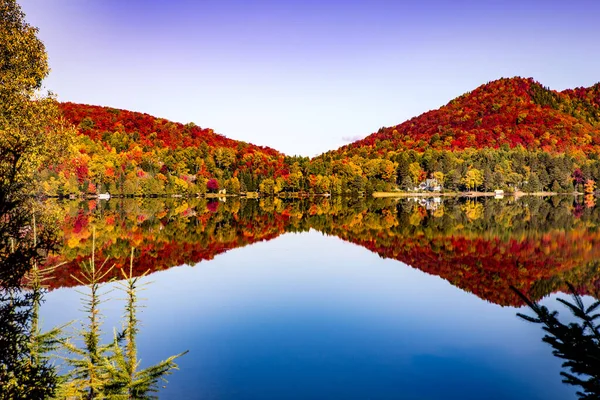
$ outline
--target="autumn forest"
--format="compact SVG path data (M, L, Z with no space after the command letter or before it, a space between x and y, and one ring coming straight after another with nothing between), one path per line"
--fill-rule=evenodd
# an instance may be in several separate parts
M107 192L114 196L200 195L224 190L229 194L259 192L264 195L328 194L332 195L414 190L427 179L435 179L442 190L452 192L475 191L593 193L600 178L600 85L558 92L544 87L532 79L512 78L493 81L459 97L439 109L428 112L396 126L383 128L363 139L313 158L285 155L273 149L233 140L192 123L180 124L145 114L112 108L69 103L58 103L63 119L74 128L67 159L39 170L40 194L51 196L91 196Z

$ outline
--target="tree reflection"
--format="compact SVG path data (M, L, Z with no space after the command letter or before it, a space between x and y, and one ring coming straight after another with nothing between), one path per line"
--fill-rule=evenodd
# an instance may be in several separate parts
M564 383L578 387L582 390L576 392L580 399L584 400L600 399L600 333L597 321L600 317L599 311L600 301L596 300L587 306L581 295L577 293L574 287L569 285L572 300L556 299L570 311L575 319L574 322L564 323L560 321L558 311L551 311L546 307L535 302L513 287L514 292L522 298L535 315L531 316L520 313L516 314L521 318L532 323L540 324L546 333L542 340L550 345L553 349L552 354L564 361L562 366L566 371L560 372Z
M192 265L212 258L229 250L272 239L287 232L305 232L313 229L363 247L385 258L395 259L427 273L439 276L460 288L496 304L518 306L524 302L507 287L513 285L533 298L538 299L550 293L567 289L566 281L574 282L586 292L592 292L598 282L600 263L600 209L596 207L575 212L578 201L573 197L462 200L458 199L377 199L336 197L295 200L268 198L253 200L239 200L231 197L226 202L208 202L203 199L114 199L107 202L83 202L55 203L55 211L62 222L62 249L52 262L65 261L52 284L54 288L78 285L70 276L79 269L80 262L91 255L91 227L96 226L99 255L109 257L119 266L127 265L129 248L135 247L141 250L133 266L134 274L158 271L185 264Z
M13 399L40 399L53 395L57 384L57 378L54 368L48 359L40 355L40 348L44 338L38 334L36 322L38 306L42 299L42 287L36 283L32 286L26 284L26 279L33 270L44 261L47 253L54 248L55 237L51 229L36 229L34 208L29 198L18 182L8 179L2 179L0 183L0 380L2 387L0 398Z

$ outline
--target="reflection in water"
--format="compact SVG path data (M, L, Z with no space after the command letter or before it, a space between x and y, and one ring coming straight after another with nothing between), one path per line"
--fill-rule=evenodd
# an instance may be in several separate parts
M200 199L113 199L108 202L47 203L50 213L62 222L62 250L50 258L49 264L66 263L57 270L52 289L79 285L71 276L93 253L92 231L97 229L98 259L109 257L117 266L106 278L120 278L131 266L132 276L170 269L154 276L144 321L146 339L141 339L140 351L147 359L161 359L186 347L194 354L180 359L181 368L160 398L197 398L199 389L209 398L315 398L315 392L330 398L394 398L401 392L407 398L565 399L574 394L557 382L531 383L549 378L560 366L538 355L546 352L523 340L525 327L514 319L514 310L484 302L418 270L441 277L453 285L498 305L524 305L524 300L508 288L512 285L534 300L567 288L565 281L575 283L578 293L594 293L598 280L598 209L582 206L573 197L549 198L528 197L515 200L414 200L332 198L291 201L279 199L208 201ZM74 303L69 289L51 291L47 316ZM257 244L237 252L231 252L199 268L170 268L184 264L192 265L250 244ZM132 246L140 252L129 265ZM288 232L302 232L265 243ZM392 260L400 260L415 268L411 270ZM304 389L289 390L305 381ZM386 259L379 259L361 247Z
M566 289L566 282L573 282L581 293L593 292L599 281L600 237L598 208L585 208L572 197L527 197L517 200L471 200L445 199L441 201L377 199L316 199L301 201L287 201L279 199L235 200L208 203L204 200L114 200L102 202L55 204L54 212L63 220L63 249L51 262L66 262L53 283L54 287L77 285L69 276L90 253L92 225L97 229L100 252L115 261L118 267L126 266L128 251L132 246L140 249L141 254L134 263L134 273L162 270L185 264L192 265L234 248L273 238L287 232L304 232L313 229L361 246L384 257L401 261L425 272L442 277L454 285L491 302L502 305L523 305L522 301L508 286L514 286L534 299Z
M575 386L581 389L577 394L581 400L595 400L600 398L600 328L597 323L599 316L600 301L596 300L590 304L586 305L582 297L573 286L569 286L572 296L571 302L562 299L558 299L573 315L577 321L564 324L559 320L557 311L551 311L546 307L530 300L517 290L513 288L534 313L534 317L519 313L517 315L527 321L543 325L543 329L546 333L542 340L553 348L553 355L566 361L561 365L570 372L560 372L564 383Z
M42 300L42 271L38 269L38 264L44 260L44 255L53 248L52 230L47 227L50 221L43 218L36 224L32 204L25 194L15 191L14 185L8 185L3 178L0 188L0 399L41 399L53 395L57 384L57 377L55 371L48 358L44 356L46 349L52 350L54 342L51 335L40 333L37 325L39 304Z

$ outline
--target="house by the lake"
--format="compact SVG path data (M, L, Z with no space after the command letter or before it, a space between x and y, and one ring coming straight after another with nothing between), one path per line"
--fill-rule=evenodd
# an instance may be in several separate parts
M419 184L419 186L414 190L422 191L439 192L443 189L439 183L436 179L426 179L426 180Z

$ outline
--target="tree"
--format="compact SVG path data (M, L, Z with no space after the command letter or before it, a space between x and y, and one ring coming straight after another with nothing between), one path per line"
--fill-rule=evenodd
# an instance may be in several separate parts
M55 100L49 96L43 97L36 94L48 72L47 58L43 44L36 36L38 30L25 22L23 13L14 0L0 0L0 185L13 185L8 190L15 193L27 187L31 189L33 182L32 177L41 165L53 163L59 156L65 153L68 143L72 140L73 132L61 119Z
M26 23L24 15L15 0L0 0L0 380L1 384L0 399L44 398L53 396L57 383L55 370L45 359L36 357L37 344L32 343L32 325L35 319L35 303L41 301L38 293L21 291L23 277L37 264L43 260L46 253L54 247L54 235L48 228L35 233L34 212L30 195L36 189L34 177L41 165L52 164L66 151L72 132L60 119L54 98L35 95L48 71L47 58L43 44L37 37L37 29Z
M573 183L576 185L580 185L584 183L585 182L585 178L580 168L578 168L574 170L572 174Z
M132 247L131 251L129 273L121 269L123 279L120 289L126 294L125 319L123 332L119 334L115 333L115 337L112 346L114 352L107 366L110 378L104 389L109 398L144 399L155 398L150 394L158 392L160 381L166 381L165 376L169 375L179 366L175 363L176 359L186 354L187 351L180 353L147 368L139 370L140 361L138 358L137 343L136 339L139 332L138 307L138 293L147 284L140 284L140 280L146 275L148 271L137 277L133 277L133 260L134 250Z
M275 194L275 189L274 191L275 186L275 182L270 178L264 180L260 183L259 188L260 192L268 195L272 195Z
M64 348L72 356L66 358L66 362L72 367L64 378L64 382L60 386L57 394L59 398L116 399L148 399L157 398L151 394L158 392L159 382L178 368L175 360L188 352L183 352L142 370L138 369L140 363L137 350L136 337L139 332L138 307L138 291L142 289L139 280L145 276L148 271L137 277L133 277L133 266L134 248L130 252L129 272L121 271L124 280L120 285L126 296L123 332L115 331L113 341L106 344L101 342L101 327L102 315L99 309L101 302L103 281L113 268L105 268L108 258L98 267L95 262L95 229L93 235L92 255L88 264L83 263L81 278L75 277L78 282L89 289L89 294L83 299L84 309L87 313L89 323L80 331L84 344L81 348L69 340L64 343Z
M531 173L528 181L526 185L525 190L532 193L537 192L542 190L542 186L539 179L537 174L535 173Z
M555 193L559 193L563 192L563 190L559 183L555 180L554 180L551 187L551 191Z
M461 181L469 190L474 190L476 191L479 186L483 183L483 175L480 170L473 168L468 170L465 176Z
M213 179L208 180L207 185L207 189L211 192L215 192L219 190L219 184L217 180L213 178Z
M401 183L401 188L404 190L412 190L414 187L414 183L410 175L406 175Z
M437 180L438 184L443 188L444 184L444 180L445 176L443 172L439 171L437 171L432 174L433 179Z
M573 315L576 321L566 324L559 320L557 311L551 311L546 307L532 301L518 290L512 287L513 291L524 301L535 314L535 316L531 316L520 313L516 314L526 321L541 325L546 333L542 340L553 348L553 355L564 360L562 367L570 372L560 372L564 383L582 388L577 394L581 400L594 400L600 398L600 328L596 322L600 316L596 313L600 305L600 301L596 300L591 305L585 306L584 301L572 285L568 285L571 292L572 302L560 298L556 299L565 306Z
M595 187L595 181L590 179L588 179L585 184L584 191L586 194L590 194L594 193Z

